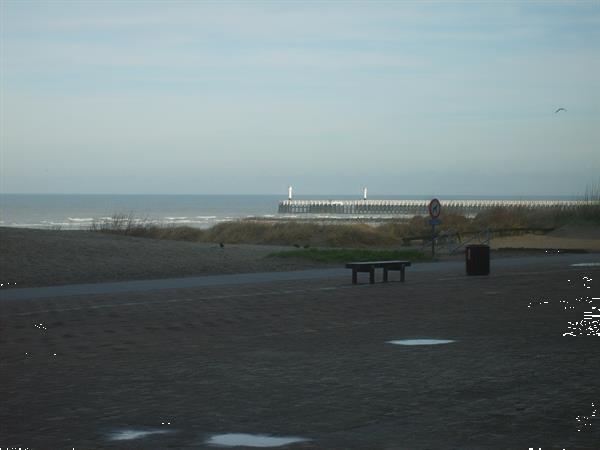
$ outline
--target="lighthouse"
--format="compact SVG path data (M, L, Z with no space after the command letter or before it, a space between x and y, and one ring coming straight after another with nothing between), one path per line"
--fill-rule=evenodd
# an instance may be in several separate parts
M293 196L293 190L292 186L289 186L288 189L288 200L292 200Z

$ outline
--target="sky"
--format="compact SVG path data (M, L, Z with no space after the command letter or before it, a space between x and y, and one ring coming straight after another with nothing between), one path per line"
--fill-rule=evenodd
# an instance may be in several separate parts
M600 180L600 1L546 2L258 1L0 1L0 193L223 194L287 194L287 185L293 185L295 194L359 194L366 185L372 199L380 195L576 195Z

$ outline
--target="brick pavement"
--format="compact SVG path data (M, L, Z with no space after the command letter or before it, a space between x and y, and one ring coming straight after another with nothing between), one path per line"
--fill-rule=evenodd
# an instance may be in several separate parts
M576 418L591 416L591 403L600 404L599 337L562 337L566 323L582 310L564 310L561 300L578 298L598 294L598 284L585 286L584 276L600 281L599 268L542 267L498 270L489 277L475 278L452 272L434 274L407 272L407 283L350 286L349 277L182 289L0 302L0 356L2 363L0 445L35 448L208 448L204 443L213 433L257 433L282 436L301 436L311 440L288 448L397 448L401 449L450 448L590 448L600 440L600 426L594 418L581 432ZM389 340L408 338L456 339L455 343L440 346L404 347L385 344ZM125 428L173 431L128 441L109 441L111 432ZM531 302L545 299L550 302L529 307Z

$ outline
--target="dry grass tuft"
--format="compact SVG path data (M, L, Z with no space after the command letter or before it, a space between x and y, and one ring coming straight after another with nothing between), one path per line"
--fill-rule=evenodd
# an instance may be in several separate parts
M90 227L90 231L139 237L188 241L203 241L202 237L205 231L203 230L185 226L176 226L157 223L146 218L140 219L136 218L131 214L115 214L108 220L94 222Z

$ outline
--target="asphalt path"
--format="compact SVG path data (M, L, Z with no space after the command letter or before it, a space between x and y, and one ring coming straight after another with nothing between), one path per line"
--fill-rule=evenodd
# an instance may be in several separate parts
M172 289L185 289L202 287L267 283L281 281L313 280L346 277L350 278L350 271L342 267L330 269L315 269L298 271L282 272L248 273L178 278L127 281L123 282L95 283L66 285L35 288L12 288L0 290L0 300L19 300L58 297L150 291ZM571 264L588 263L600 263L600 253L578 254L552 253L536 256L492 258L491 263L491 271L526 267L531 270L537 264L546 267L564 267ZM407 270L407 278L412 273L443 273L459 275L465 275L465 261L442 261L430 263L416 263Z

